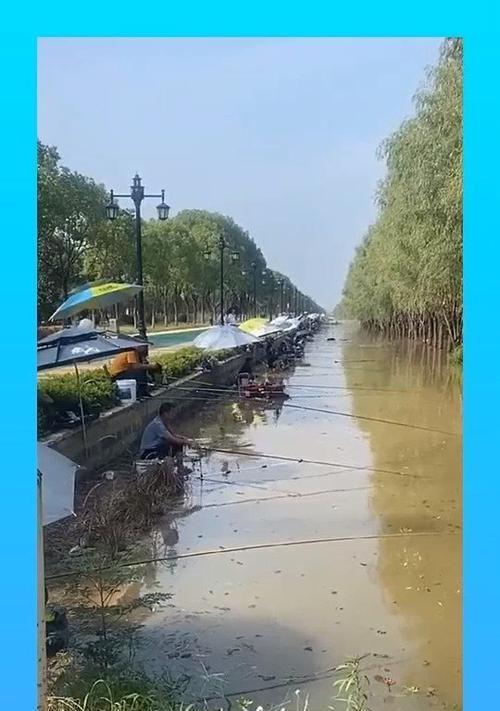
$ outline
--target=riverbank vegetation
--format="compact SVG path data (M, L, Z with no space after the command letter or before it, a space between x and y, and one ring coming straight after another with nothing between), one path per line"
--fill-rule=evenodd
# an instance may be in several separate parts
M39 436L60 428L60 419L68 412L79 414L81 397L85 416L97 416L119 404L117 389L115 384L104 368L81 370L78 378L74 372L48 375L38 380L38 403L37 407ZM193 373L206 360L216 363L223 361L234 354L234 351L223 350L208 353L191 346L157 355L154 360L162 366L159 380L175 380Z
M339 311L344 317L358 319L367 327L393 337L413 338L441 347L453 348L462 342L462 69L463 49L461 39L448 39L442 44L438 64L429 71L425 83L415 96L415 112L380 148L381 157L386 161L387 171L377 193L378 217L365 236L350 266Z
M296 287L287 276L268 268L264 255L249 234L228 216L201 210L183 210L168 221L146 220L143 224L143 254L146 314L148 325L153 328L159 324L204 323L216 318L219 309L220 237L229 245L225 252L225 308L249 316L253 311L253 293L255 276L257 311L266 315L277 313L282 305L318 312L319 307ZM105 206L109 201L109 191L90 178L61 165L57 149L38 142L38 319L45 322L74 287L86 282L103 279L124 282L136 282L135 218L124 202L117 219L110 222L105 219ZM123 323L134 323L134 309L118 306L111 316L120 318ZM231 253L238 253L238 261L231 260Z

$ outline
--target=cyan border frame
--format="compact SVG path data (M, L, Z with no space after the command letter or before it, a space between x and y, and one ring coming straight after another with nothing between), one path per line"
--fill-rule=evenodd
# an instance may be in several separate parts
M495 370L500 341L496 308L500 243L498 226L492 216L499 208L498 87L499 66L498 11L493 3L474 3L474 15L465 12L459 4L450 2L432 3L425 0L417 6L392 2L376 5L362 1L353 6L314 2L304 7L295 2L238 4L190 3L186 6L152 2L142 8L126 0L112 7L92 0L82 5L56 2L4 7L0 46L3 158L0 174L0 193L3 198L1 243L3 274L2 306L5 360L15 359L9 380L5 378L0 433L3 457L0 538L3 583L0 587L3 632L0 707L22 711L36 707L36 422L35 415L36 359L36 36L399 36L464 36L465 46L465 202L464 287L465 291L464 436L464 706L467 711L493 707L496 696L496 642L500 639L497 528L500 487L497 471L500 458L497 405L500 401L500 378Z

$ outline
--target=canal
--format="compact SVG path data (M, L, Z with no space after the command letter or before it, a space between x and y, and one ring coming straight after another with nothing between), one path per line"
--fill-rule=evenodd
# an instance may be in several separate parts
M369 655L362 662L370 683L370 708L379 711L392 702L397 711L461 708L461 394L459 378L436 351L372 340L348 324L324 328L307 347L305 362L286 378L291 399L282 406L238 402L231 394L212 404L199 403L198 415L182 424L183 433L202 439L208 446L240 453L215 452L203 461L203 479L193 475L186 500L161 521L152 535L155 556L173 556L172 560L150 566L141 591L171 593L170 602L144 618L136 660L151 673L186 677L192 697L215 698L215 707L221 695L252 698L256 704L279 704L298 690L314 710L332 705L333 668L353 656ZM295 462L268 457L291 457Z

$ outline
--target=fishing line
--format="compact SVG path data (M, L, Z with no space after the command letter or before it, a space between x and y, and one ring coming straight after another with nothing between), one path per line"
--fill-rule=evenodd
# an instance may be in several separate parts
M128 562L104 566L86 571L68 571L55 574L46 577L47 580L52 580L110 570L117 568L124 568L164 562L169 562L191 558L197 558L215 555L285 547L303 546L327 543L348 542L362 540L378 540L394 538L399 538L441 536L453 536L460 535L456 532L446 531L421 531L419 532L404 532L355 536L329 537L314 539L290 540L276 542L272 543L252 544L244 546L226 547L221 546L216 549L210 549L203 551L195 551Z
M406 477L415 478L424 478L419 476L408 474L400 471L383 469L366 466L360 466L316 460L286 456L258 453L250 452L239 450L234 450L211 447L204 447L205 450L227 454L231 454L256 458L269 459L285 461L296 463L303 463L343 469L389 474Z
M459 433L446 431L434 428L380 418L363 415L331 410L324 408L316 408L311 406L301 405L295 405L287 401L283 402L279 397L274 399L262 397L248 398L241 396L234 392L235 397L231 398L243 401L254 400L252 401L273 405L277 408L281 407L328 414L354 419L364 420L408 428L450 436L460 436ZM175 396L170 396L169 400L184 400L207 401L207 399L202 393L200 397L188 397L183 395ZM221 391L220 394L230 395L225 391ZM189 389L192 393L195 389Z
M283 403L283 407L298 409L309 411L326 413L350 418L389 424L409 428L452 436L459 436L459 433L445 431L437 429L390 420L362 415L348 413L344 412L306 406L300 405L296 405L287 402Z
M238 500L202 505L202 509L211 508L215 508L248 503L258 503L289 498L307 498L315 496L333 493L360 491L368 490L372 488L371 486L365 486L363 487L358 487L334 489L329 489L312 492L300 493L296 493L292 492L263 498L255 498Z
M197 699L198 702L207 702L222 699L227 699L235 697L244 697L269 690L294 686L298 686L324 680L333 676L339 672L338 667L330 667L330 668L305 676L289 676L286 681L277 683L272 685L262 686L257 688L228 693L222 693L218 696L205 697ZM363 672L380 669L381 666L387 665L386 659L383 664L382 661L375 662L370 665L363 666ZM406 663L409 659L401 659L400 661L391 661L391 668L396 664L401 664ZM290 702L285 701L273 707L282 709L286 707ZM363 656L373 656L369 654Z

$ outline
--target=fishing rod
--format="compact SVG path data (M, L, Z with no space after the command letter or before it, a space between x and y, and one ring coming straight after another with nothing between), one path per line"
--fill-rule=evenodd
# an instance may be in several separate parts
M47 576L46 580L54 580L98 572L103 572L116 568L126 568L164 562L169 562L191 558L197 558L215 555L277 548L303 546L330 543L346 542L362 540L379 540L395 538L403 538L441 536L452 536L459 535L458 532L444 531L426 531L406 532L402 531L393 533L352 536L328 537L313 539L289 540L241 546L227 547L220 546L220 548L189 552L125 562L113 565L102 566L88 571L80 570L67 571Z

